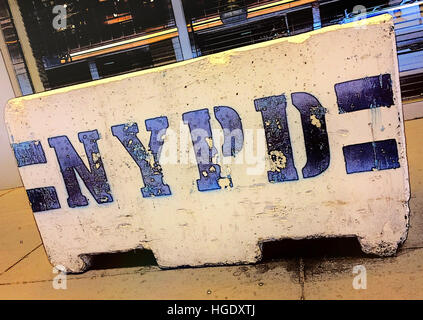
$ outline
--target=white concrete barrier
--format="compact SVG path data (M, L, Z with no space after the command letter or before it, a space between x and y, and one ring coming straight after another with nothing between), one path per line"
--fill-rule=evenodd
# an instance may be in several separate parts
M395 254L398 245L406 239L409 219L409 185L394 33L390 17L382 16L352 24L330 27L298 36L276 40L172 65L12 100L7 105L6 118L11 142L45 247L52 264L63 265L72 273L87 269L92 254L143 248L152 250L160 266L169 267L256 262L261 256L260 244L277 239L357 236L365 252L385 256Z

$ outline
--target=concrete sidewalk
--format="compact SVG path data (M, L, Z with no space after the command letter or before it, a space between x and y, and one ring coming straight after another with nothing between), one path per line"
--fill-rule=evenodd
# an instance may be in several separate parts
M53 280L56 275L46 256L25 192L23 188L0 191L0 299L423 299L423 119L406 121L407 148L412 195L410 203L411 215L411 224L408 239L395 257L382 259L363 256L326 258L309 258L301 256L253 265L161 270L155 265L149 265L126 268L92 270L82 274L67 276L66 290L57 290L53 288ZM367 290L355 290L352 284L354 277L353 266L364 265L367 271Z

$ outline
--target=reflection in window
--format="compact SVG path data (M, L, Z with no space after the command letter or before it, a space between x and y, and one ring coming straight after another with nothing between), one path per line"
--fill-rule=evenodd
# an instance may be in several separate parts
M49 89L143 69L174 62L180 59L180 48L177 31L174 21L170 0L70 0L64 1L36 0L18 0L19 5L34 55L39 64L44 86ZM66 27L59 30L54 29L52 22L55 17L53 10L54 5L63 5L66 9Z
M32 94L33 90L32 86L23 55L22 51L16 32L15 27L11 18L10 11L6 0L0 0L0 27L4 37L9 54L11 58L14 71L20 87L21 93L24 95Z

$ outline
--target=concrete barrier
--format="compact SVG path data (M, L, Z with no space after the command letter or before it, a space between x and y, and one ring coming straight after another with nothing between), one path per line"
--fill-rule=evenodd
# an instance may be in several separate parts
M261 258L261 243L278 239L357 236L364 252L391 256L406 238L409 219L409 187L402 110L393 25L388 15L346 25L329 27L298 36L271 41L181 63L11 100L7 106L6 119L11 143L45 248L53 265L62 265L70 272L80 272L89 267L91 255L142 248L151 249L161 267L193 266L255 262Z

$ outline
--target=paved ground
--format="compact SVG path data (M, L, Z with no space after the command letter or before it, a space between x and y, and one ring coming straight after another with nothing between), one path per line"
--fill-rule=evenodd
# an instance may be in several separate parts
M53 288L55 274L47 259L23 188L0 191L0 299L423 299L423 119L406 121L407 144L412 195L410 203L411 211L411 225L408 238L396 257L383 259L368 257L358 253L348 247L350 242L343 242L335 253L327 252L315 243L293 255L291 251L286 258L281 258L276 261L264 262L256 265L168 270L161 270L154 264L154 260L148 253L139 253L128 256L116 256L111 258L115 266L126 265L126 267L112 268L100 259L97 265L98 269L77 275L68 275L66 282L67 290L57 290ZM367 271L367 290L357 290L353 289L353 267L363 265ZM273 253L278 250L275 246L267 258L277 258L278 254ZM130 266L135 257L139 262L137 266ZM322 256L310 255L311 249Z

